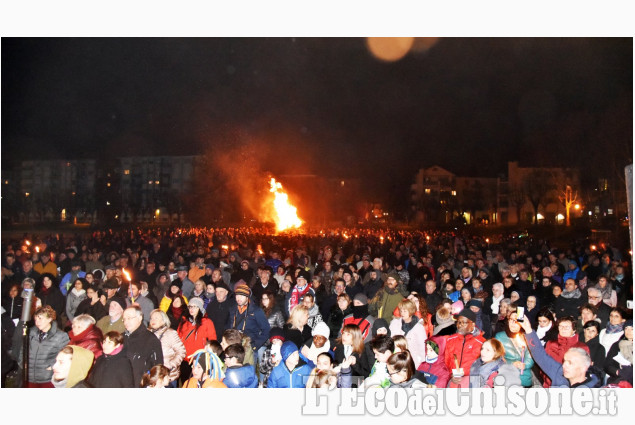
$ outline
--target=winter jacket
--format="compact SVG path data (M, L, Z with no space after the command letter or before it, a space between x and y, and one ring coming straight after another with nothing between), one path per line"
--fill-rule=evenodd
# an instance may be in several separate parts
M390 384L389 388L427 388L428 385L424 382L423 383L422 379L426 379L422 376L421 377L417 376L413 376L410 380L403 382L397 384L393 383Z
M217 340L217 335L213 323L208 317L203 317L200 325L197 329L196 325L189 320L183 320L179 326L177 331L180 338L183 342L186 351L186 355L189 356L198 350L204 348L207 340Z
M97 359L90 375L88 381L94 388L135 388L139 387L140 383L135 384L133 376L132 365L127 355L125 346L120 346L121 350L116 349L114 354L104 354Z
M513 366L513 363L517 361L521 361L522 347L514 345L516 338L522 338L522 344L526 344L524 334L519 334L513 340L504 332L500 332L495 335L495 339L499 340L503 345L505 352L504 359L508 365ZM524 363L525 367L520 376L522 386L526 387L530 387L532 384L531 369L534 365L534 361L529 352L525 347L524 354ZM520 369L516 369L520 374Z
M228 388L223 382L213 379L208 378L202 384L201 388ZM194 378L190 378L183 384L182 388L198 388L199 382Z
M292 371L287 368L286 364L283 360L274 368L269 376L267 384L267 388L305 388L308 379L313 369L301 359Z
M55 321L52 321L51 327L42 341L39 340L39 329L35 326L30 329L29 334L28 381L34 383L47 383L51 381L52 375L52 367L56 361L57 353L68 344L69 338L66 333L59 329ZM17 358L20 363L22 363L22 355L20 350L20 354Z
M633 381L633 376L632 361L630 366L622 366L613 358L622 352L620 348L620 343L627 344L626 347L630 347L630 353L632 356L632 342L629 342L624 335L622 338L614 343L609 350L607 354L604 369L607 374L614 378L616 377L621 379L628 380L630 379L631 385ZM623 355L621 356L628 360L628 358ZM630 377L625 375L630 374ZM617 374L618 370L620 374ZM616 379L612 380L616 382Z
M623 337L624 333L623 331L618 332L614 333L607 333L606 328L600 331L599 336L600 343L604 347L607 355L614 343L618 341Z
M336 303L330 311L327 323L329 327L330 331L330 339L333 340L337 338L343 326L343 321L345 317L352 313L352 304L347 307L343 312Z
M21 318L23 302L24 299L19 294L14 298L12 298L7 295L2 297L2 306L5 310L11 319L19 319Z
M149 331L141 325L131 333L127 331L124 334L124 344L126 348L127 356L132 364L133 374L133 379L135 387L139 387L144 373L148 371L154 366L158 364L163 364L163 356L161 344L154 334Z
M362 338L364 338L364 343L369 342L372 338L372 329L375 319L372 315L368 314L368 305L364 305L360 306L352 306L352 314L351 314L343 318L342 327L338 331L338 337L341 333L341 329L346 325L353 324L358 326L362 334Z
M90 369L92 368L94 360L94 356L93 352L89 350L76 345L71 345L73 352L71 364L67 378L61 382L55 381L54 377L51 381L56 388L59 388L62 383L64 388L85 388L91 386L85 384L84 381Z
M97 322L96 326L101 330L104 335L111 331L116 331L122 334L126 331L125 327L123 323L123 315L115 322L111 323L111 319L108 314L101 319Z
M497 359L485 364L484 364L479 357L472 365L470 370L469 387L472 388L493 388L495 383L495 378L500 375L504 378L503 385L506 387L521 385L521 380L519 374L519 370L510 364L506 363L502 358Z
M374 298L369 303L369 313L376 318L382 318L389 323L393 318L392 313L397 306L408 294L402 284L400 284L394 289L390 289L385 286L377 292Z
M271 328L277 327L281 328L285 325L285 320L281 310L276 306L275 306L272 310L267 319Z
M600 370L604 369L605 360L607 359L605 348L600 344L599 335L590 340L585 342L589 348L592 364L594 366Z
M64 296L54 284L48 290L43 287L36 295L41 301L41 306L49 305L53 308L56 313L57 319L57 323L61 324L62 313L66 312L65 311L66 305L66 300Z
M151 312L154 310L154 304L147 298L143 296L139 295L133 303L131 298L129 297L126 298L126 305L129 307L134 304L138 304L142 311L143 317L143 325L148 326L150 319Z
M423 325L423 321L415 317L410 318L418 322L413 327L407 334L402 330L403 319L400 318L392 320L390 324L390 328L391 336L393 337L397 335L404 335L407 341L408 350L410 351L415 367L418 368L422 362L424 362L426 358L426 344L427 336L426 331Z
M535 362L541 369L551 380L551 387L558 388L568 388L572 387L567 379L564 377L561 362L554 360L544 349L536 333L532 331L532 332L526 335L529 350ZM587 379L582 383L574 385L573 387L583 387L596 388L600 383L598 378L596 375L587 373Z
M232 294L228 294L227 299L221 303L215 298L210 300L206 308L207 317L213 322L219 343L223 333L225 331L230 311L236 304Z
M578 340L578 335L574 335L571 337L563 337L558 335L557 339L547 342L544 347L546 353L562 365L564 359L564 355L568 349L573 347L582 348L589 353L589 349L587 345ZM551 381L544 368L541 373L543 380L543 386L548 389L551 385Z
M238 329L251 338L252 347L255 351L265 343L269 337L270 325L262 310L254 304L249 301L246 311L239 313L237 304L231 307L224 329Z
M72 330L69 332L70 344L82 347L91 351L96 359L102 355L102 344L103 336L101 330L94 325L90 324L84 331L77 335L76 336Z
M459 368L463 368L464 374L468 374L472 364L476 359L480 357L480 353L482 345L485 341L481 335L476 335L472 334L462 335L458 333L447 337L444 357L446 365L450 371L456 368L455 357L459 364Z
M177 380L180 374L180 365L186 355L186 349L178 334L174 329L165 326L157 330L150 330L159 340L161 344L163 355L163 363L170 371L170 381Z
M79 305L83 300L87 299L86 293L85 289L78 292L74 287L68 294L66 298L66 315L71 322L75 316L76 312Z
M227 386L229 388L257 388L259 383L253 366L249 365L242 366L236 366L228 367L225 373L225 377L223 381Z

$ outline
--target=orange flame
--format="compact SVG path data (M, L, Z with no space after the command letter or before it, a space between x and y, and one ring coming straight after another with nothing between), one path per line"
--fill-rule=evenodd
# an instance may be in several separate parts
M131 277L129 273L124 269L122 269L122 272L126 278L126 280L131 281Z
M270 183L271 187L270 192L274 193L273 207L274 205L274 221L276 224L277 231L280 232L290 228L298 228L304 223L297 215L297 208L289 203L288 196L282 189L282 185L273 178L271 178Z

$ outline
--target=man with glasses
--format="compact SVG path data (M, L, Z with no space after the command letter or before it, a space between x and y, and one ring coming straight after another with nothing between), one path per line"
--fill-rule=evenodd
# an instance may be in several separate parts
M448 368L451 372L451 379L448 384L448 388L469 388L469 372L473 362L480 357L480 353L482 345L485 341L482 336L482 332L476 328L475 324L476 320L476 314L467 307L459 313L456 324L457 328L457 333L447 337L445 356L444 360Z
M143 325L143 314L141 308L137 305L126 308L123 314L123 319L126 330L124 334L124 345L127 351L127 356L132 364L133 374L133 380L139 388L143 374L154 366L159 364L163 364L163 354L161 344L158 338Z
M587 291L589 304L590 304L596 307L597 311L596 310L597 318L601 321L600 325L601 329L605 328L609 321L609 317L611 309L607 304L603 302L601 291L599 289L591 287Z

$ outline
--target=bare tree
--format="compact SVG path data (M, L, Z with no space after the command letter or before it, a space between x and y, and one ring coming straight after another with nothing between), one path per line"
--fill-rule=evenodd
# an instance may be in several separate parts
M549 194L555 186L552 174L547 169L537 168L539 169L534 169L525 176L523 183L523 190L532 206L534 211L534 223L538 225L538 212L539 206L547 201Z
M559 199L561 203L565 206L566 216L566 226L570 226L570 208L577 202L578 198L578 193L577 191L574 193L570 185L567 184L564 190L560 192Z

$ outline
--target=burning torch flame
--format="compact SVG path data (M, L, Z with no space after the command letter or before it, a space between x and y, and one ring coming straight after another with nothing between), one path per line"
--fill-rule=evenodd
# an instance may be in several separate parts
M229 249L228 245L222 245L221 248L227 251Z
M288 195L282 189L282 185L273 178L272 177L270 183L271 187L270 192L272 192L275 197L273 202L275 211L275 215L274 220L276 224L277 231L280 232L290 228L299 228L304 222L297 217L297 208L290 204L288 200Z
M123 273L127 281L131 281L131 277L129 273L124 269L122 269L122 273Z
M35 249L38 254L40 251L40 250L39 246L36 246Z

